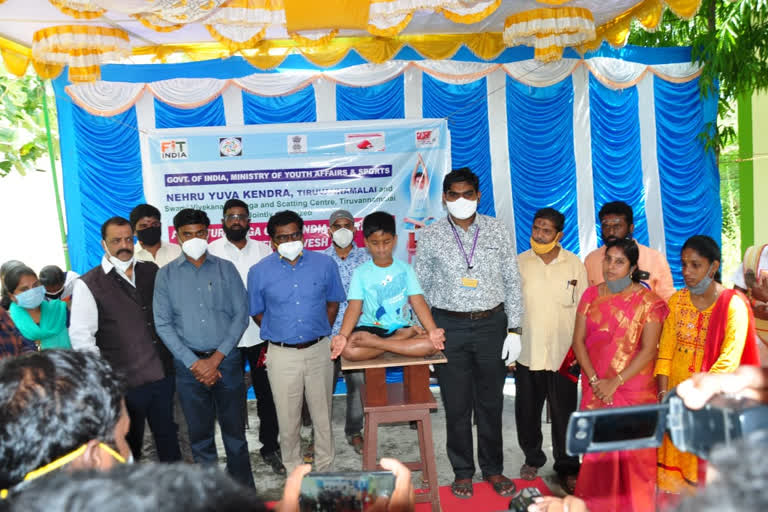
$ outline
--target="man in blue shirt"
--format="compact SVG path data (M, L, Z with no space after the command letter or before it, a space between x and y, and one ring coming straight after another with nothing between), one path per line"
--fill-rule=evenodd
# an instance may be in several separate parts
M183 209L174 218L174 224L183 254L159 270L156 279L154 295L154 314L156 329L165 344L173 355L176 372L176 386L189 429L192 454L196 462L214 464L218 461L214 438L214 421L218 417L227 456L227 470L235 479L249 486L254 486L247 443L245 438L242 402L245 391L240 352L234 349L248 325L247 297L244 285L233 263L208 254L207 247L209 219L205 212L199 210Z
M283 461L288 473L302 463L300 452L300 435L302 399L306 401L313 423L315 446L315 470L328 471L334 459L334 443L331 428L331 412L333 364L330 358L330 342L328 337L337 315L340 302L346 299L338 268L334 261L326 255L303 250L303 219L293 211L280 211L268 220L267 231L277 252L264 258L250 269L247 282L250 313L261 329L261 337L270 343L267 355L267 370L277 412Z

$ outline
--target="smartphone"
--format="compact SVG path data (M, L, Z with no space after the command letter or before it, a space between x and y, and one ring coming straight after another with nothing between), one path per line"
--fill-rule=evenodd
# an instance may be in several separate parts
M520 490L512 499L509 504L508 510L511 510L517 512L527 512L528 506L534 503L534 498L542 496L540 490L534 487L528 487Z
M312 472L306 475L302 481L299 500L301 512L344 512L363 511L367 510L381 497L389 498L392 494L395 484L395 477L393 473L388 471L374 471L370 472L340 472L328 473Z

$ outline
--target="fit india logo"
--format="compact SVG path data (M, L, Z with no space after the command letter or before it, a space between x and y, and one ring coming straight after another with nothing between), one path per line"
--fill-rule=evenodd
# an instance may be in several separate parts
M221 137L219 140L219 145L220 157L233 157L242 156L243 145L242 144L242 137Z
M428 130L417 130L415 133L415 144L417 148L436 147L439 143L439 129L432 129Z
M162 160L188 159L189 147L187 139L176 139L174 140L160 140L160 156Z

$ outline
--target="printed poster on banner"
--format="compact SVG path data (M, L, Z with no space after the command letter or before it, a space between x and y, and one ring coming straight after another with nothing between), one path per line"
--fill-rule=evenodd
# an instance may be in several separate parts
M386 211L396 217L398 234L397 257L408 262L413 259L419 229L446 215L442 205L442 180L450 168L450 138L446 120L422 119L198 128L153 130L144 135L149 154L144 159L144 179L146 200L161 209L163 225L167 227L164 239L176 242L173 221L174 214L185 208L203 209L211 219L210 241L221 237L222 207L228 199L238 198L248 204L251 216L251 239L269 242L266 225L270 216L280 210L295 210L304 220L304 242L307 249L322 250L329 246L328 217L337 209L350 210L359 229L354 242L363 246L361 225L364 216L375 211Z

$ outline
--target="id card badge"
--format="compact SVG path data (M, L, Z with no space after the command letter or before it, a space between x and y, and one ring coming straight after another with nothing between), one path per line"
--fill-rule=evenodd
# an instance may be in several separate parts
M462 287L469 288L473 288L471 289L477 288L477 287L479 283L478 279L471 278L467 277L462 277L461 279L461 283Z

